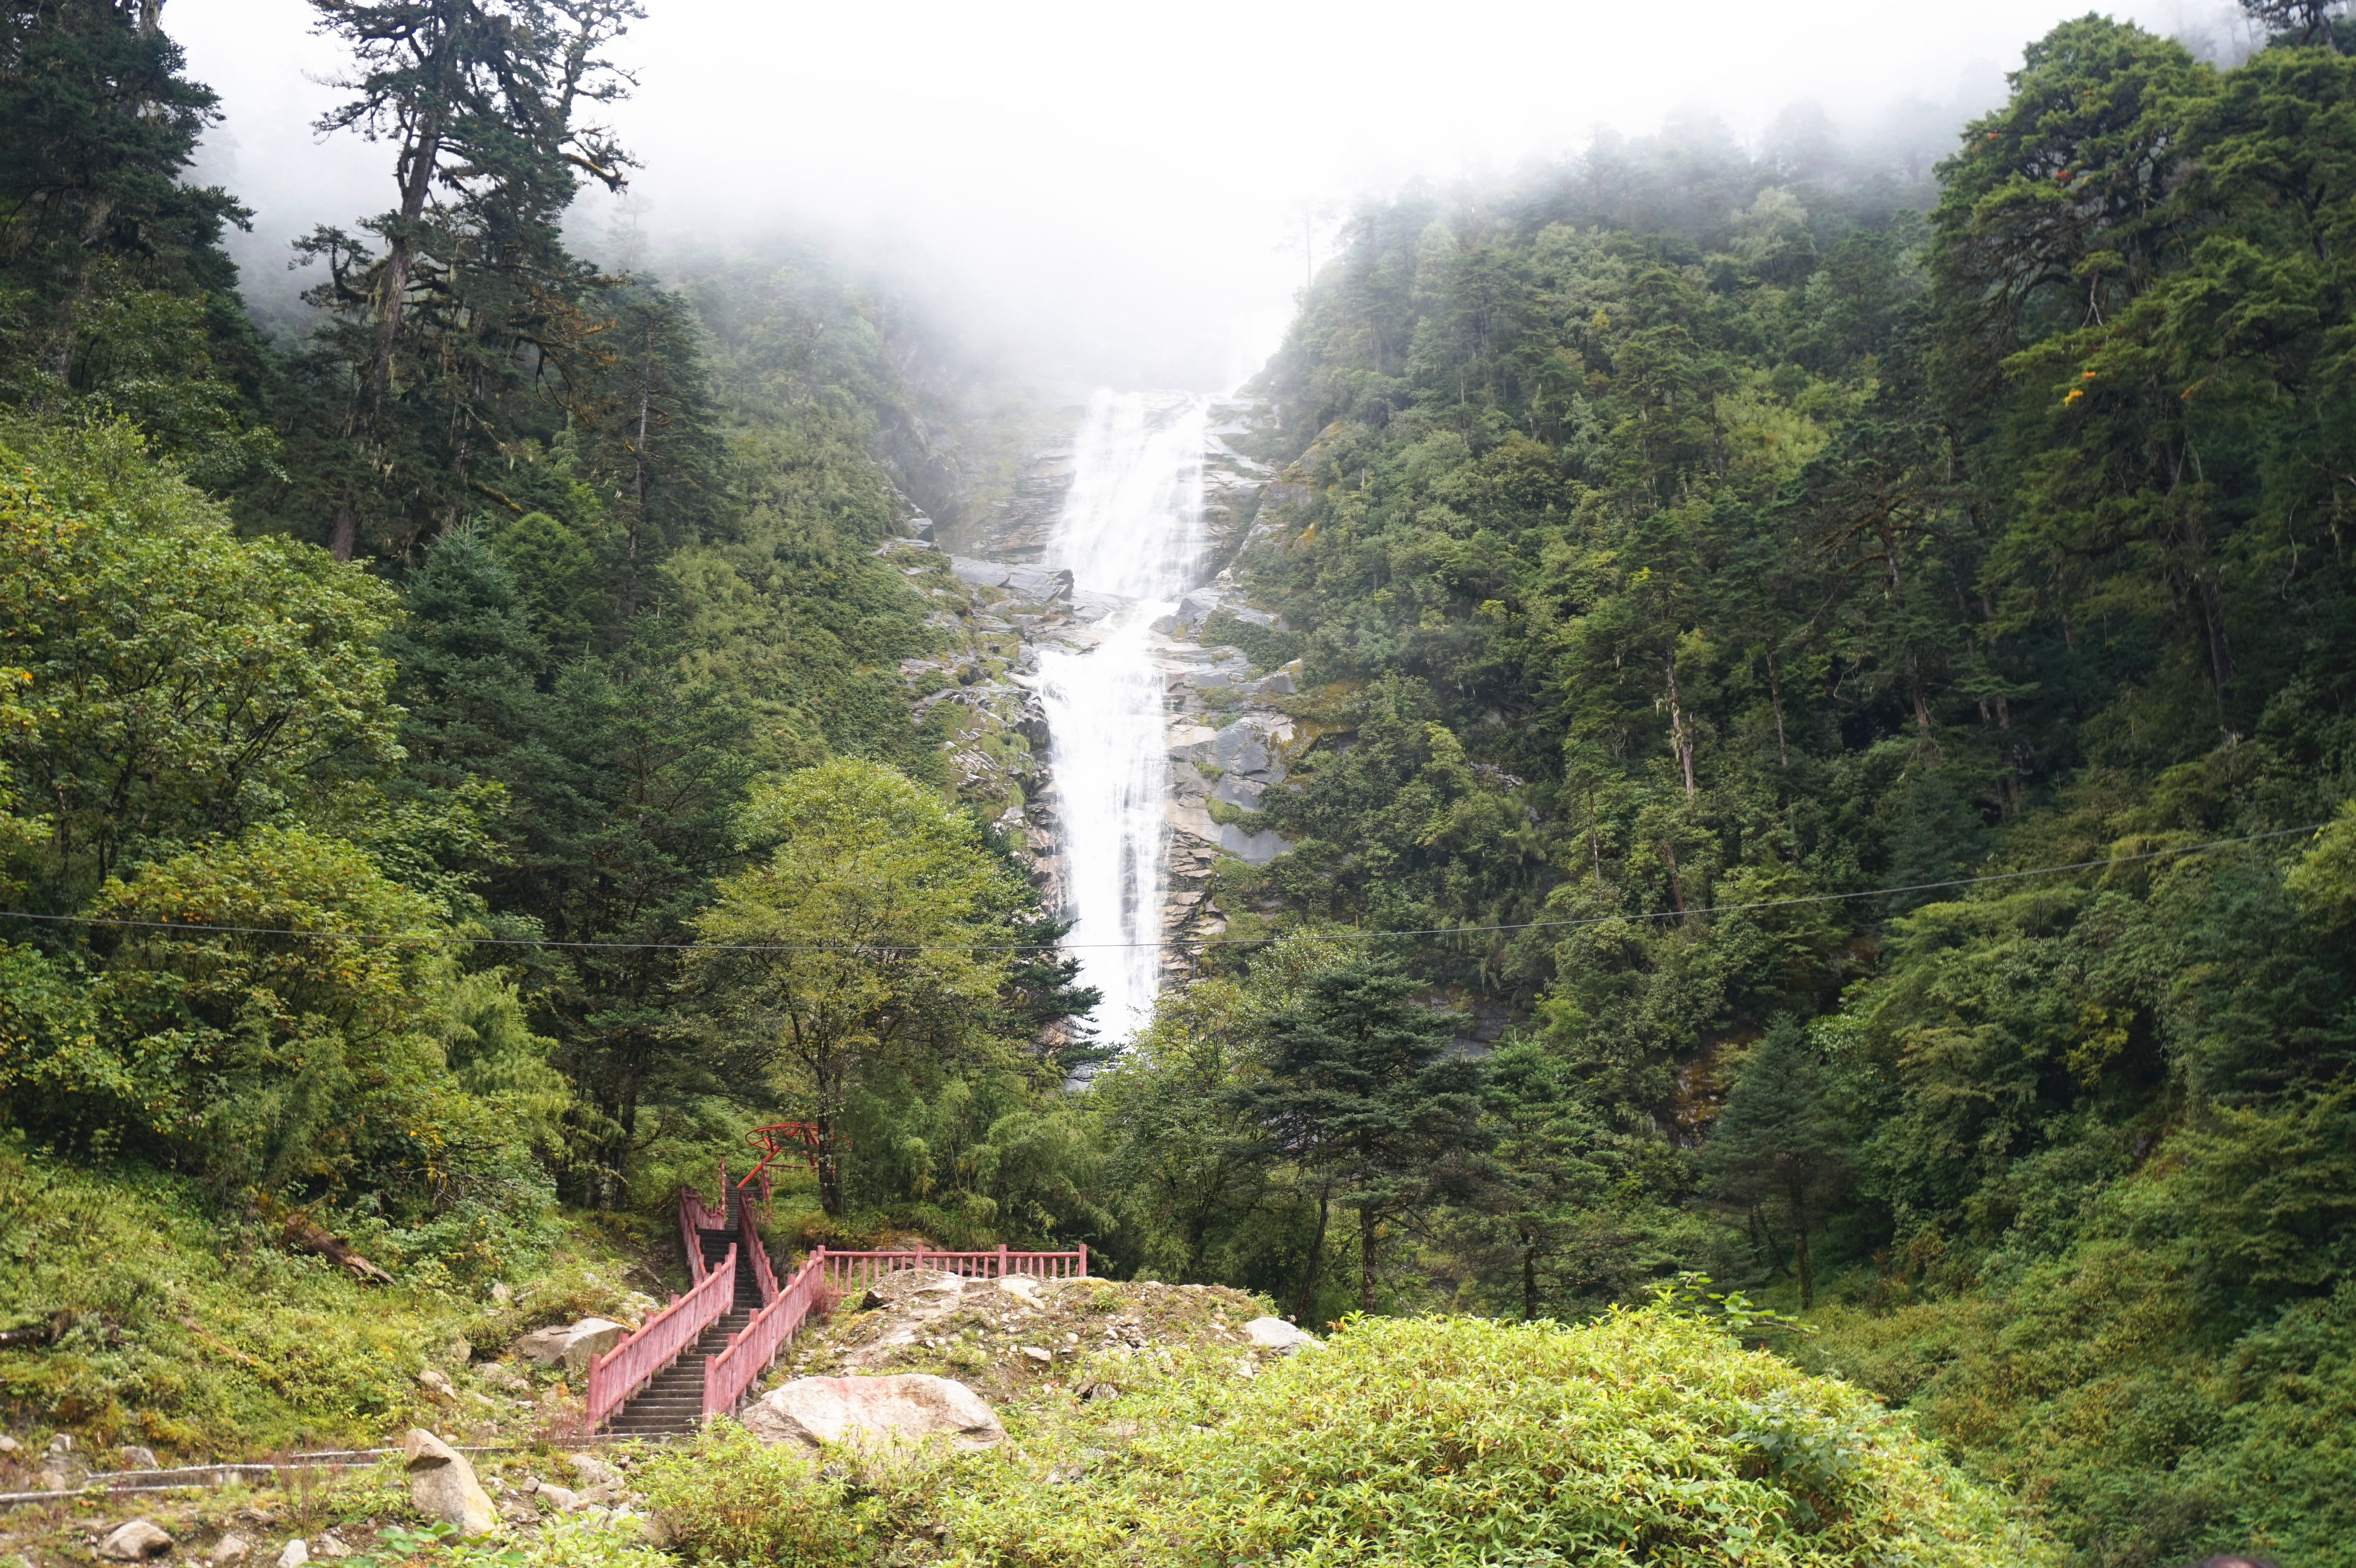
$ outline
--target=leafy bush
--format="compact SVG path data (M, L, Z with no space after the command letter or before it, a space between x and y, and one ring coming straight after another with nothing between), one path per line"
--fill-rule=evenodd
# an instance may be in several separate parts
M369 1445L413 1419L448 1421L412 1381L418 1367L458 1335L489 1348L551 1319L615 1315L627 1297L626 1260L590 1232L558 1240L554 1216L541 1212L503 1243L509 1281L530 1280L509 1304L475 1302L447 1287L475 1258L402 1253L348 1214L317 1211L322 1224L349 1232L369 1255L395 1269L394 1285L362 1286L325 1259L285 1253L272 1232L237 1211L220 1211L197 1179L132 1168L101 1171L29 1150L21 1133L0 1132L0 1328L48 1326L55 1337L45 1349L0 1353L0 1424L69 1428L91 1450L133 1441L183 1454L251 1456L285 1447Z
M691 1563L777 1564L778 1568L864 1562L874 1541L870 1533L882 1515L876 1499L855 1495L841 1467L821 1467L819 1459L793 1445L766 1446L732 1422L709 1426L693 1449L666 1449L637 1473L637 1483L662 1523L667 1545Z
M1353 1319L1326 1345L1242 1379L1231 1352L1211 1351L1155 1376L1138 1364L1117 1403L1081 1406L1033 1439L967 1461L939 1506L950 1528L949 1561L969 1564L1196 1563L1213 1542L1226 1560L1305 1564L1378 1563L1915 1564L2030 1564L2055 1561L2053 1548L2008 1519L1999 1496L1964 1478L1864 1392L1737 1346L1708 1324L1653 1307L1574 1327L1468 1319ZM1144 1432L1119 1454L1123 1431ZM1064 1485L1039 1485L1046 1466Z

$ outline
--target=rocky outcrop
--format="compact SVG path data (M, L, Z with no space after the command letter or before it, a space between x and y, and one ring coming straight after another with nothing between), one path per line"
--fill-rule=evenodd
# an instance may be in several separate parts
M995 1446L1007 1435L992 1409L962 1382L938 1376L915 1374L890 1377L802 1378L787 1382L749 1406L739 1418L744 1426L765 1444L800 1443L815 1448L845 1444L876 1448L943 1437L953 1447L969 1450Z
M878 549L937 605L930 624L949 635L946 651L901 664L917 722L944 738L959 799L979 807L1023 859L1047 908L1064 908L1068 884L1045 716L1033 685L1040 645L1089 648L1105 635L1098 624L1125 603L1076 588L1069 572L1040 565L1073 481L1073 451L1066 442L1033 452L1010 499L958 533L966 554L948 554L923 539L894 539ZM1167 683L1171 779L1167 875L1162 918L1167 979L1182 979L1193 966L1186 941L1222 934L1226 923L1208 893L1212 869L1223 853L1260 865L1286 851L1287 842L1266 825L1236 820L1258 811L1265 790L1282 784L1294 726L1269 700L1293 692L1293 672L1254 670L1243 650L1201 640L1215 616L1283 631L1279 616L1252 603L1232 564L1252 539L1271 471L1230 443L1252 432L1265 414L1254 400L1215 401L1204 453L1205 581L1154 627L1153 653Z
M410 1479L412 1502L420 1511L458 1526L462 1533L471 1536L487 1534L497 1528L498 1517L494 1505L477 1477L468 1461L436 1435L419 1428L411 1428L405 1435L403 1445L404 1466Z
M592 1359L609 1350L631 1331L626 1324L594 1317L570 1325L555 1326L534 1331L515 1342L514 1352L541 1367L563 1366L575 1373L587 1371ZM438 1392L450 1392L449 1380L443 1374L434 1373L438 1384L421 1375L421 1381Z
M979 555L995 560L1031 563L1041 560L1049 544L1075 476L1074 453L1068 440L1031 452L1025 458L1010 496L994 503L987 513L959 531L958 538ZM1085 411L1074 408L1074 416Z
M150 1520L140 1519L126 1522L106 1534L95 1548L98 1557L116 1562L143 1562L168 1554L174 1546L172 1538Z

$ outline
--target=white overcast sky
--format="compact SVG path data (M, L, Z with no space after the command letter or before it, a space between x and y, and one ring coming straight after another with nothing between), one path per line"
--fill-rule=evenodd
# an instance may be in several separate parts
M655 243L731 247L781 234L809 236L922 284L985 328L1094 346L1076 372L1119 379L1234 379L1272 349L1301 277L1301 211L1339 208L1419 176L1443 182L1577 149L1599 124L1644 135L1672 112L1704 108L1749 138L1794 101L1815 100L1837 120L1866 123L1901 97L1976 112L2030 39L2087 5L2059 0L1690 0L1435 5L1286 0L1194 7L1036 0L805 5L771 0L648 0L649 14L613 51L641 80L613 118L645 166L634 183L640 226ZM337 69L333 44L312 34L305 0L171 0L163 19L188 52L192 74L222 92L227 118L204 168L258 210L248 268L274 272L287 240L318 221L346 222L391 204L389 153L346 136L321 145L306 128L335 94L316 80ZM2222 0L2127 0L2112 10L2163 31L2226 31Z

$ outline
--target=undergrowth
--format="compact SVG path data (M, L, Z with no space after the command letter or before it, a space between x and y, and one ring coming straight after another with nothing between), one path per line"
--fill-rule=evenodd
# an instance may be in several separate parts
M1962 1476L1865 1392L1737 1346L1717 1327L1655 1307L1573 1327L1467 1319L1352 1319L1328 1344L1260 1369L1228 1349L1092 1357L1072 1387L1117 1383L1117 1399L1063 1397L1004 1415L1010 1441L973 1455L763 1450L728 1428L649 1463L646 1484L673 1550L695 1563L936 1562L965 1568L1068 1568L1090 1563L1450 1564L1850 1565L1903 1563L1934 1568L2055 1562L2054 1548L2013 1522L1999 1494Z
M455 1340L495 1351L536 1324L617 1310L633 1287L627 1236L581 1222L549 1229L545 1251L508 1255L509 1300L497 1300L489 1279L461 1285L435 1257L369 1253L395 1275L392 1285L361 1285L326 1260L287 1252L255 1215L216 1207L196 1181L142 1169L103 1170L53 1161L0 1139L0 1328L48 1326L50 1342L0 1349L0 1421L18 1431L71 1430L92 1450L136 1442L172 1455L240 1457L316 1446L371 1445L413 1420L446 1425L454 1413L432 1404L414 1377L429 1361L450 1362ZM380 1243L364 1226L344 1226L366 1248Z

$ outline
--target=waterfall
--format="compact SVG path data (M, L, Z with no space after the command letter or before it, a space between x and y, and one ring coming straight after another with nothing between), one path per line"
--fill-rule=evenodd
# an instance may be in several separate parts
M1169 783L1163 674L1154 656L1151 622L1172 612L1176 597L1193 584L1203 556L1203 468L1207 410L1199 397L1098 392L1075 443L1073 483L1048 549L1047 564L1071 570L1078 595L1126 601L1097 624L1102 639L1087 650L1041 649L1039 690L1048 720L1073 931L1067 940L1081 961L1083 982L1103 992L1096 1017L1102 1039L1124 1040L1149 1020L1159 987Z

